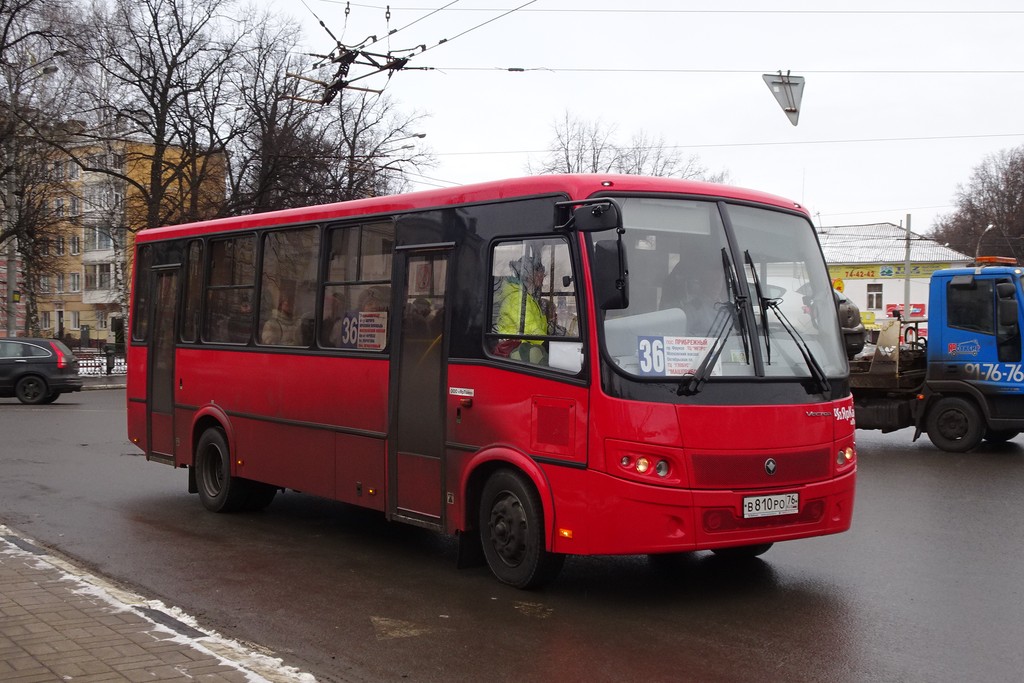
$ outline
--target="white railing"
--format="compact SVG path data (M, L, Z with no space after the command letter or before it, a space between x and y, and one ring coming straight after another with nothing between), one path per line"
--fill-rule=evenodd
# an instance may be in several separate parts
M78 356L79 376L103 376L107 375L107 361L104 355ZM126 359L120 355L114 358L114 365L110 374L115 375L123 375L127 373Z

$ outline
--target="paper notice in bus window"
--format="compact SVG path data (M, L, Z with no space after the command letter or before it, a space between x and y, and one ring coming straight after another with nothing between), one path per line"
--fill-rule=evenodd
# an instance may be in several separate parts
M386 347L387 339L387 312L359 312L359 318L357 344L357 348L361 350L382 350Z
M714 342L713 338L698 337L651 336L638 337L637 348L640 374L648 376L683 376L695 373Z

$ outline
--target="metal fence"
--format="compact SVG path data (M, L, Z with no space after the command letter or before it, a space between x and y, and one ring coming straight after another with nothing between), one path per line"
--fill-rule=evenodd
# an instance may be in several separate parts
M105 355L78 355L79 376L104 376L108 374L117 375L123 375L127 373L126 359L122 356L116 356L114 360L114 364L110 373L107 372L107 361Z

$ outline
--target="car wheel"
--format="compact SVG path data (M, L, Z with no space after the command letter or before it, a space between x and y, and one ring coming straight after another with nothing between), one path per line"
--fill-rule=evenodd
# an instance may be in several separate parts
M230 464L230 453L226 437L220 428L206 429L200 438L195 454L196 482L200 499L204 507L213 512L231 512L241 509L247 502L249 490L246 481L232 476Z
M556 577L564 562L564 555L550 553L545 548L544 520L540 499L534 487L522 474L504 468L491 475L484 487L481 498L479 525L484 554L491 571L500 582L519 588L534 588Z
M926 431L929 438L936 447L949 452L966 452L979 445L984 435L984 427L979 410L971 401L957 397L940 398L928 412L926 419Z
M51 404L57 400L60 396L60 392L52 392L46 396L40 403L45 404Z
M21 378L16 385L15 394L19 401L24 404L37 405L43 403L49 394L46 382L43 378L34 375L30 375Z
M772 547L774 543L766 543L762 544L712 549L712 552L717 556L730 560L737 560L750 559L762 555Z

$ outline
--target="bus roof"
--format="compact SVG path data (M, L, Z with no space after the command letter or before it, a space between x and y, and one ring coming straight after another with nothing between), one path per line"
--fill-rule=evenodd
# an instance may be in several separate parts
M231 217L144 230L137 234L137 242L143 242L220 231L240 230L281 225L338 220L355 216L403 213L410 211L525 197L564 193L572 199L584 199L600 192L645 192L695 195L748 201L808 213L801 205L781 197L757 191L724 185L671 178L608 174L567 174L534 176L377 197Z

